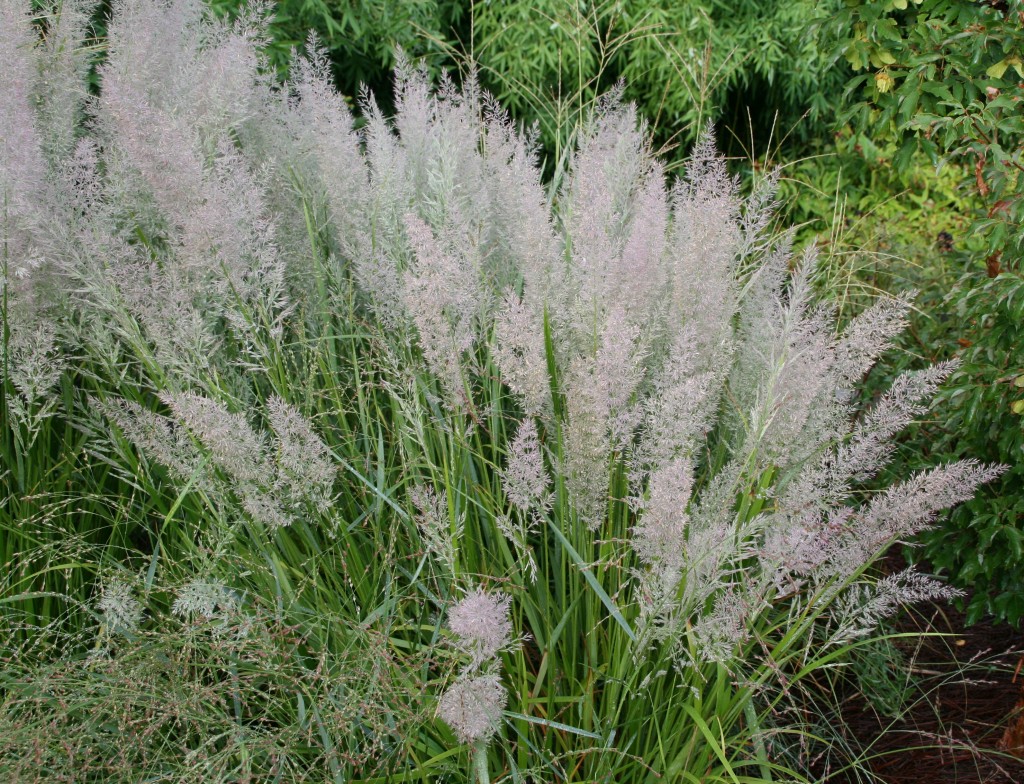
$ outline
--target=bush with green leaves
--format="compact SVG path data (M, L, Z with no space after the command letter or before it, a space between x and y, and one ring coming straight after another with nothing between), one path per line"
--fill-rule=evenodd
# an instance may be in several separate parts
M937 289L927 295L932 304L914 327L926 336L925 355L934 358L960 357L962 365L935 404L928 423L908 443L909 467L920 466L917 456L928 446L939 454L999 460L1011 466L1001 481L926 537L920 554L948 571L959 586L977 588L967 613L972 622L989 613L1017 624L1024 615L1021 528L1024 483L1024 408L1016 381L1024 371L1024 342L1020 341L1021 299L1024 294L1024 201L1020 175L1024 169L1024 60L1024 6L1019 2L964 2L960 0L869 1L849 3L823 27L853 68L863 72L848 83L849 106L844 118L855 130L855 141L870 138L896 147L888 162L899 172L907 171L920 151L957 174L972 223L956 239L962 264L959 270L928 274Z
M663 145L690 144L710 119L730 129L738 138L725 137L730 148L743 149L755 141L764 144L778 125L778 137L793 134L804 139L830 131L836 97L841 91L845 73L827 58L810 32L812 20L834 13L839 3L802 2L765 3L754 0L729 3L709 3L698 0L674 0L670 2L578 2L574 0L549 0L530 4L475 2L473 55L485 84L520 118L539 121L544 139L555 151L566 142L566 131L588 112L594 100L619 79L624 79L626 94L652 122Z
M975 588L968 610L968 622L974 622L989 614L1018 625L1024 617L1024 585L1018 567L1024 563L1024 350L1024 276L1007 272L989 279L978 263L958 284L949 304L952 311L947 342L958 341L960 366L936 399L928 426L921 428L922 435L933 440L933 453L943 459L964 457L998 461L1009 466L1005 474L969 503L951 513L949 522L923 535L923 553L935 567L944 569L957 584Z
M1024 281L1019 274L1004 273L989 279L983 260L970 261L963 252L953 252L944 261L908 271L910 283L922 291L909 331L899 342L899 350L886 360L885 367L899 369L924 357L935 362L954 358L960 363L925 416L904 435L893 469L898 472L921 466L923 459L955 459L964 457L998 461L1008 466L1006 472L969 502L952 511L939 525L919 537L919 546L906 551L911 558L926 559L932 567L946 572L954 583L974 591L964 604L970 624L990 615L1017 625L1024 616L1021 579L1016 566L1023 559L1021 521L1024 517L1024 401L1024 356L1021 351L1024 310Z
M95 99L86 99L85 5L66 0L38 34L26 0L0 0L0 45L10 84L0 97L2 316L3 581L0 585L0 776L15 783L75 776L87 781L614 781L619 782L821 780L857 764L831 737L839 717L831 692L850 653L905 603L951 595L947 586L912 570L879 578L871 566L885 548L927 527L940 510L967 499L1001 469L970 460L933 466L871 493L865 488L890 461L893 437L919 414L955 366L945 363L905 373L867 409L855 405L862 378L905 323L906 299L882 299L841 331L812 294L813 253L794 261L788 235L772 234L775 182L767 177L744 199L706 131L671 186L634 109L613 92L589 114L555 190L544 190L536 150L477 84L432 86L425 70L400 61L392 119L367 98L359 131L320 50L296 60L284 87L268 78L258 14L230 26L209 18L198 0L122 0L114 6Z
M865 136L897 140L899 147L892 161L897 168L906 168L916 150L925 150L937 164L942 156L961 165L982 206L973 231L985 240L985 250L995 266L1005 253L1004 266L1016 267L1024 248L1024 203L1018 181L1024 166L1024 118L1020 109L1024 93L1024 5L1018 0L1007 3L967 2L955 0L862 0L849 3L823 26L837 39L836 48L859 74L846 85L852 101L843 118Z
M448 54L452 46L462 35L468 16L467 4L461 0L367 0L332 2L328 0L279 0L267 6L271 17L265 28L265 53L270 64L283 76L288 73L294 49L305 50L312 33L331 61L334 80L344 95L354 98L364 86L390 99L392 71L397 48L437 69L449 62ZM242 0L208 0L208 4L218 15L235 19L250 5Z

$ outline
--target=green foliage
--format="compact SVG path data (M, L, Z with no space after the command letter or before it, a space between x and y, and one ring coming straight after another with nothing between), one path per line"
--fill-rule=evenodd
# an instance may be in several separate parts
M878 255L878 266L869 273L871 280L862 280L870 292L905 290L907 286L902 267L941 263L935 243L948 246L954 238L967 238L972 205L959 188L962 172L954 164L936 171L924 154L917 154L907 169L897 170L891 163L897 146L881 141L867 149L851 141L854 132L848 126L835 134L839 145L815 143L806 158L767 164L781 169L781 200L789 222L800 227L798 242L816 240L828 255L850 252ZM821 289L825 297L843 293L827 286ZM835 259L841 268L843 259Z
M835 50L859 73L847 85L848 108L842 118L854 129L850 141L869 161L887 158L899 175L913 170L921 153L959 180L960 200L971 220L963 235L953 232L964 253L959 272L933 263L919 275L923 296L914 326L916 345L910 348L931 358L958 356L962 363L933 409L933 415L907 441L908 464L918 465L923 446L945 456L966 456L999 461L1011 467L1003 478L970 503L952 513L943 527L924 535L921 556L948 570L960 586L976 589L967 614L972 622L988 612L1017 624L1024 615L1024 555L1021 548L1024 488L1024 435L1015 381L1024 366L1022 256L1024 249L1024 195L1020 186L1024 162L1024 62L1024 4L1018 2L970 2L958 0L876 0L861 2L847 1L842 11L821 26L835 41Z
M770 141L773 127L780 124L779 133L815 134L827 131L833 120L835 92L841 87L844 74L831 65L808 32L810 22L835 10L833 2L762 2L747 0L713 3L685 0L662 3L646 1L625 4L622 21L626 28L650 31L621 53L620 73L629 87L628 93L657 127L671 130L686 139L709 118L725 125L735 133ZM741 144L751 143L753 138L741 138Z
M924 441L931 441L936 454L946 457L969 456L1006 464L1010 469L976 498L950 514L949 523L923 535L923 553L936 567L946 569L957 584L972 587L975 591L968 607L968 620L973 623L988 613L1016 624L1024 617L1024 582L1020 573L1024 560L1024 402L1024 318L1024 277L1008 271L989 279L979 263L956 283L945 305L951 313L933 334L945 350L958 343L961 364L938 397L930 419L909 443L912 449Z
M847 91L852 103L843 117L862 133L884 139L895 137L900 147L893 160L897 168L906 169L915 151L921 149L938 162L940 157L961 162L972 179L983 212L973 230L986 239L988 254L1011 253L1018 259L1024 242L1024 204L1017 184L1024 153L1024 112L1020 111L1024 90L1024 62L1020 59L1024 40L1024 6L1018 0L1008 3L968 2L964 0L915 0L911 6L904 0L873 0L869 2L850 1L825 26L838 38L837 49L856 71L864 71L849 81Z
M910 698L914 696L919 684L914 682L905 654L896 643L900 635L881 636L869 644L856 649L851 662L851 672L857 680L860 691L879 714L895 719L905 710Z
M465 3L461 0L281 0L272 4L272 19L267 28L267 44L265 48L270 64L282 75L287 75L293 49L305 49L310 34L314 33L331 60L336 81L343 94L350 97L356 96L364 85L379 95L390 96L391 86L390 75L397 46L411 56L421 59L435 69L440 66L452 41L460 37L459 25L465 20ZM235 18L250 4L244 0L209 0L209 5L217 14Z
M610 0L590 4L576 0L543 0L537 3L485 2L473 3L473 39L469 58L479 70L482 82L517 118L529 124L536 122L550 157L549 172L568 148L573 128L581 124L599 94L616 80L615 55L645 31L625 29L624 35L616 23L621 14L620 5Z
M662 145L689 144L708 120L724 123L744 146L751 137L768 141L776 125L805 139L831 125L835 98L846 76L821 53L809 31L809 22L835 10L833 4L799 0L789 3L765 3L754 0L709 3L698 0L578 2L574 0L544 0L538 3L477 2L474 6L475 45L472 53L485 82L518 117L540 122L545 141L557 150L563 148L570 126L566 121L579 119L599 91L622 78L627 99L634 100L653 126ZM734 146L730 133L719 134L728 150Z

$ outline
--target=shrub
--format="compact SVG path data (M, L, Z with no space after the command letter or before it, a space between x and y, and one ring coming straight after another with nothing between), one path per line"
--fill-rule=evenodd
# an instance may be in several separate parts
M896 147L890 164L899 172L907 171L920 151L959 177L962 195L972 219L964 234L956 237L961 266L957 272L934 271L926 275L938 286L931 296L936 307L915 326L931 359L959 356L963 363L933 409L931 421L907 442L908 468L921 467L919 456L934 451L942 456L1001 460L1011 466L1000 482L922 539L921 555L949 572L957 585L976 588L967 616L973 622L987 613L1017 624L1024 615L1021 593L1020 498L1024 490L1024 428L1015 380L1024 368L1024 355L1019 338L1022 253L1024 249L1024 201L1020 184L1024 130L1020 107L1024 92L1024 65L1021 61L1024 10L1020 3L967 3L944 0L916 0L912 2L852 2L825 24L837 49L859 73L847 86L848 106L844 117L854 126L856 139L869 137Z
M479 65L482 79L517 118L539 122L545 142L556 160L569 132L585 116L600 93L624 79L625 93L653 123L660 144L681 149L693 142L710 119L726 128L724 142L738 151L750 144L770 141L772 135L806 139L815 135L830 135L835 97L841 90L846 73L825 55L809 33L811 22L835 12L838 3L797 2L787 3L738 2L713 4L692 0L581 3L574 0L547 0L530 4L474 2L473 58ZM672 156L677 164L685 155Z
M1010 466L1003 476L968 504L952 513L949 523L924 534L924 555L938 568L946 569L956 584L973 586L975 594L968 608L968 621L975 622L986 613L1018 625L1024 616L1024 597L1017 567L1024 559L1024 534L1019 523L1024 517L1024 410L1024 355L1020 346L1024 345L1024 278L1008 272L985 280L977 267L960 281L952 302L954 319L968 328L958 340L962 347L958 354L962 364L938 397L932 412L938 424L923 430L935 434L934 453L946 457L965 457L997 460Z
M833 666L905 602L950 595L945 585L912 571L876 579L870 565L887 546L927 527L939 510L965 499L1000 470L969 460L926 469L873 494L863 489L891 457L891 439L921 412L953 364L906 372L866 411L853 405L861 379L905 322L906 299L882 300L837 334L831 312L812 300L813 253L793 262L787 237L770 234L775 182L768 178L744 200L706 131L671 188L634 108L612 93L589 116L555 193L544 193L534 147L475 83L432 90L424 70L400 62L393 120L367 99L359 132L318 51L296 61L287 86L273 84L257 51L265 29L248 15L232 26L209 19L195 0L124 0L114 8L96 100L85 101L74 25L65 45L39 41L23 3L0 0L2 49L14 85L2 95L3 383L4 533L11 569L0 602L0 635L12 665L4 675L0 769L13 781L82 772L95 780L192 779L425 780L470 767L477 780L721 781L819 777L849 763L825 747L823 771L811 772L809 748L831 718L826 687ZM46 34L77 18L83 7L66 2Z
M969 624L990 615L1017 625L1024 616L1017 565L1021 558L1022 481L1024 437L1021 370L1024 364L1020 349L1024 286L1020 275L1006 272L989 279L982 261L971 262L962 254L956 254L953 269L934 269L920 282L929 299L925 311L914 316L913 338L903 341L905 354L896 356L897 363L922 354L930 358L957 357L961 364L938 395L926 417L905 435L893 471L899 471L923 463L924 454L942 459L977 458L1000 461L1009 467L1004 474L969 502L951 512L948 518L919 538L922 546L909 550L911 557L925 559L935 568L947 571L953 583L974 589L969 601L964 601Z
M364 86L390 99L392 70L396 48L401 48L410 56L421 58L436 70L448 62L448 53L454 42L459 40L468 17L466 4L458 0L388 0L384 2L356 2L334 3L317 0L280 0L273 4L265 32L265 44L262 48L271 66L283 76L288 73L294 49L304 49L313 33L331 61L334 80L344 95L354 97ZM209 7L220 16L233 19L244 13L249 5L241 0L208 0Z

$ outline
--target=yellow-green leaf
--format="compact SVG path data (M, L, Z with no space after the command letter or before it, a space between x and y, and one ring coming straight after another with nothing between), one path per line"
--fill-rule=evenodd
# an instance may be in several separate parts
M905 10L908 6L908 0L892 0L892 5L894 9L899 10Z
M1011 411L1015 414L1019 415L1024 414L1024 398L1019 400L1015 401L1011 404Z
M1016 387L1020 388L1024 388L1024 373L1015 378L1013 383Z
M1008 58L1005 58L991 66L986 70L986 74L991 77L997 79L1001 79L1009 66Z
M875 83L876 87L880 93L886 93L890 91L894 85L894 81L887 71L883 70L875 73Z
M876 68L881 68L885 66L894 64L897 60L888 50L881 48L873 50L870 54L869 58L871 65Z

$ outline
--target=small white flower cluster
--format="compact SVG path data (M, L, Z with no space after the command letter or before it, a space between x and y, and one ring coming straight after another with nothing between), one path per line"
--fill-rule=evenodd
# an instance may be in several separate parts
M106 634L111 635L117 634L124 636L133 634L137 631L143 615L143 608L140 602L134 598L131 589L126 583L115 579L103 586L102 593L96 605L103 617L103 623Z
M500 675L491 669L485 672L482 668L495 663L497 654L512 644L512 624L509 617L510 597L500 594L488 594L477 588L449 610L448 625L457 638L455 645L460 652L470 657L470 663L439 700L437 715L451 726L460 741L467 743L487 740L497 731L507 700L507 694L500 681Z
M237 641L249 636L253 626L253 618L242 610L239 598L236 593L226 586L218 582L199 579L193 579L180 588L171 609L173 614L190 621L207 622L207 628L217 637L231 636Z
M511 643L512 625L509 615L511 598L505 595L487 593L477 588L450 609L448 616L448 626L458 638L456 645L460 651L472 658L468 670L475 670L494 657Z
M180 617L187 618L199 618L210 620L224 613L234 610L237 605L237 600L230 590L222 584L195 579L187 583L180 589L172 607L172 612Z

